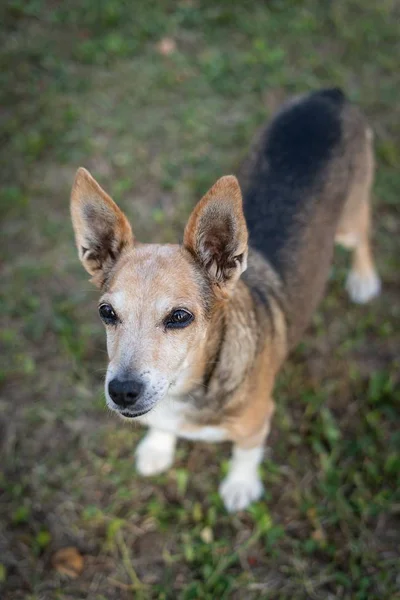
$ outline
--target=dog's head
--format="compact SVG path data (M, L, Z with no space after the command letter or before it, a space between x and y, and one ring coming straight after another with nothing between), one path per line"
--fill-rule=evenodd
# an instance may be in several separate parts
M150 410L168 393L178 395L187 391L201 371L208 331L218 304L228 298L241 274L246 269L247 249L247 230L242 208L242 200L239 186L235 176L222 177L195 207L185 229L183 245L142 244L136 241L127 218L123 213L86 170L81 168L77 173L71 195L71 213L80 260L102 293L99 303L99 312L106 328L109 360L105 388L108 406L123 416L130 418L144 414Z

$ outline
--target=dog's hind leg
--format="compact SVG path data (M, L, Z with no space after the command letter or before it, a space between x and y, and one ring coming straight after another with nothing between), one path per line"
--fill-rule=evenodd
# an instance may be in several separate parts
M352 186L341 216L335 239L337 243L353 251L352 260L352 266L347 278L346 289L352 301L358 303L365 303L377 296L380 292L381 286L380 279L375 268L370 242L370 194L373 178L372 132L368 129L366 133L367 139L365 161L358 177Z
M377 296L380 292L381 286L380 279L375 268L369 238L369 205L365 202L360 204L358 213L354 217L352 224L346 223L346 227L341 226L335 240L344 247L353 250L352 262L352 266L347 278L346 285L346 289L352 301L358 303L365 303Z

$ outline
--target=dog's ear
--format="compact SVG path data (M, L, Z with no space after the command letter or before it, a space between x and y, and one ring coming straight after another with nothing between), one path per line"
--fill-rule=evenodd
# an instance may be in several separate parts
M133 235L129 222L124 214L94 179L86 169L79 168L76 175L71 194L71 213L76 242L80 259L84 267L92 277L92 282L99 287L103 285L111 269L123 251L133 245Z
M235 176L225 176L218 180L196 206L191 215L185 229L184 238L184 246L191 252L207 271L212 281L220 292L222 297L228 296L247 265L247 248L248 235L246 223L243 212L241 189Z

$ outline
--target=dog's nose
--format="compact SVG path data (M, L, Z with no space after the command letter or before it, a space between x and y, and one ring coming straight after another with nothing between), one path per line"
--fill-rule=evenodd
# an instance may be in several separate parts
M110 397L112 398L113 402L122 408L132 407L140 397L144 389L144 385L141 381L136 379L126 380L120 380L115 378L109 382L108 389Z

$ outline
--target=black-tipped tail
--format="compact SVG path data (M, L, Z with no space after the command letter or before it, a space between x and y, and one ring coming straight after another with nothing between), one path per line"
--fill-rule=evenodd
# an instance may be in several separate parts
M319 96L330 100L334 103L340 105L344 103L346 99L344 92L339 88L327 88L329 89L324 89L317 92L315 92L315 96Z

